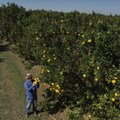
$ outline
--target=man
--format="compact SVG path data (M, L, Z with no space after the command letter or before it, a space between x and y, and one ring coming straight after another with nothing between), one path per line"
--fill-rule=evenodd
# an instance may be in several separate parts
M33 111L36 116L37 114L37 109L36 111L37 105L37 90L39 87L39 82L36 83L33 79L32 74L28 73L27 72L26 78L26 82L25 80L24 86L26 90L26 95L25 93L26 97L26 116L27 118L30 114L30 108L32 104L33 106Z

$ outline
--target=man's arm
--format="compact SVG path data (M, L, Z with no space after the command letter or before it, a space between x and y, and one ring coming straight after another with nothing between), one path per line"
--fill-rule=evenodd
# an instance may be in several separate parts
M38 89L40 85L39 82L36 84L36 88Z
M39 88L42 81L43 80L38 80L37 84L36 85L37 90Z
M24 85L25 89L29 91L33 88L33 85L29 86L25 81Z

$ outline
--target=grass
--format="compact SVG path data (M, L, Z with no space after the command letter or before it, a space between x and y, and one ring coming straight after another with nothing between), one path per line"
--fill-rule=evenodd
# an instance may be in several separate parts
M7 53L4 53L4 56L6 60L6 63L9 75L9 78L13 84L16 89L17 93L18 91L17 97L21 98L21 95L23 95L23 86L24 88L23 84L24 85L21 75L21 73L18 67L13 60L10 59L10 57L9 52L5 52Z
M3 102L2 95L2 71L0 66L0 97L1 95L0 100L0 107L2 102Z
M0 66L0 86L1 86L2 78L2 71ZM1 87L0 88L1 91Z
M1 67L2 67L0 64L0 107L4 100L3 97L4 99L3 94L3 89L2 91L3 84L2 86L3 79L3 75ZM3 55L4 54L0 53L0 57L4 57L3 56ZM2 58L0 58L0 59L1 59Z

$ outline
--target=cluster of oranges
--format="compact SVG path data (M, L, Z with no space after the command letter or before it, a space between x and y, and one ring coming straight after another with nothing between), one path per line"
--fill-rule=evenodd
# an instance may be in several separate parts
M34 79L33 85L34 84L35 85L39 82L40 82L39 78L37 77L35 78Z
M115 102L116 98L120 95L119 94L118 92L115 92L113 97L112 98L112 102ZM115 85L117 80L118 80L118 77L114 77L111 81L112 84Z
M119 78L115 77L113 78L115 79L111 80L112 85L113 84L114 85L115 84L117 79Z
M50 70L43 68L41 70L41 74L45 73L45 72L49 73L50 71Z
M120 95L119 94L118 92L115 92L113 97L112 98L112 102L115 102L116 98Z
M44 68L41 69L41 74L48 73L52 72L51 71L51 70ZM63 70L62 70L58 73L61 75L63 75Z
M49 90L52 91L53 91L58 94L60 94L64 92L63 88L62 90L60 86L60 85L57 84L52 82L52 83L49 84L45 83L44 82L44 86L48 86L47 87L49 86Z
M88 38L87 43L91 43L92 41L92 39L89 39ZM84 40L82 43L83 46L86 42Z
M53 83L47 84L49 83L43 83L43 84L47 89L48 87L50 91L54 91L55 93L60 94L64 92L64 90L59 86L61 85L51 82ZM34 77L34 81L33 84L35 85L40 82L40 80L37 76L35 79Z

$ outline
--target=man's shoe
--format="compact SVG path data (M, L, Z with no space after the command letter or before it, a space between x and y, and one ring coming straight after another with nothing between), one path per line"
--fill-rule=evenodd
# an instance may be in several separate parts
M35 116L39 116L40 118L41 114L37 113L34 113Z
M37 112L34 112L34 115L37 116L38 115Z
M26 114L26 120L29 116L29 114Z

